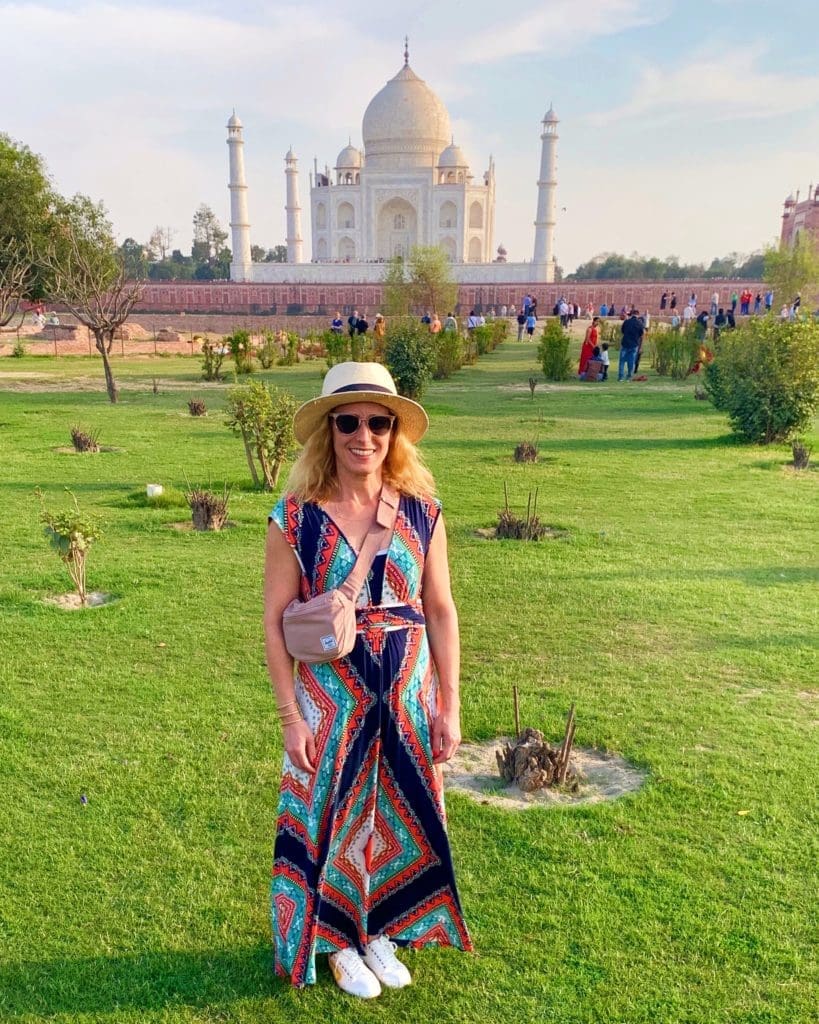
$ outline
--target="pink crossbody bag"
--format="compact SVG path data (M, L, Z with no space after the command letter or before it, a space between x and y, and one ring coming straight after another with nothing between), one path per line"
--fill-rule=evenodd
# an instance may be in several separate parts
M366 536L352 570L342 585L306 601L294 600L285 609L283 615L283 629L286 648L294 659L309 664L324 663L348 654L354 647L356 636L356 600L377 553L389 546L398 510L399 495L385 484L382 488L374 526Z

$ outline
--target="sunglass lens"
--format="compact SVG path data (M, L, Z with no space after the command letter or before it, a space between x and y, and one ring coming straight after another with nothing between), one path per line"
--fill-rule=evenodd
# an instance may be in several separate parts
M358 416L350 414L337 414L334 419L337 429L343 434L353 434L358 428L360 420Z
M376 435L384 435L390 431L393 421L392 417L388 416L374 416L369 419L368 423L370 431Z

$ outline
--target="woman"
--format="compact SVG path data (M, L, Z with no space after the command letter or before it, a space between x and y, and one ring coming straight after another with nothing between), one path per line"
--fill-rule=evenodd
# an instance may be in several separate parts
M595 316L592 320L591 325L587 328L581 349L578 372L578 376L583 378L587 370L588 364L599 341L599 318Z
M336 365L326 374L320 397L301 405L294 418L295 435L304 447L290 475L287 491L271 513L266 552L265 626L268 667L282 724L285 753L272 881L272 910L276 971L299 986L315 982L315 954L329 953L332 973L341 990L367 999L381 993L380 985L403 988L412 978L394 953L396 946L451 945L464 950L472 949L456 891L446 830L440 765L451 758L459 744L459 645L457 615L451 594L444 527L432 480L415 447L429 423L422 406L398 395L391 376L381 364L350 362ZM296 676L284 641L282 615L290 601L310 598L344 583L368 532L377 527L382 489L399 497L391 543L377 555L357 603L357 639L351 654L323 664L298 664Z

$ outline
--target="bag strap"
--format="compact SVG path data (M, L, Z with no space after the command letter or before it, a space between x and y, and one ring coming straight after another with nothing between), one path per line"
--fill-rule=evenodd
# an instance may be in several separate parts
M354 565L346 580L338 589L355 601L378 551L387 546L391 539L400 501L400 497L394 489L385 484L383 484L376 515L376 522L366 536Z

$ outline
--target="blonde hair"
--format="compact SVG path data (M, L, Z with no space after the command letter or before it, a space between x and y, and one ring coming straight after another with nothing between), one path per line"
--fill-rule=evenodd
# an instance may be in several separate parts
M334 495L337 485L336 462L331 433L331 426L328 416L308 439L290 471L285 489L302 500L317 503L328 500ZM395 425L382 469L383 480L402 494L415 497L434 496L436 489L434 479L416 446L403 434L399 419Z

